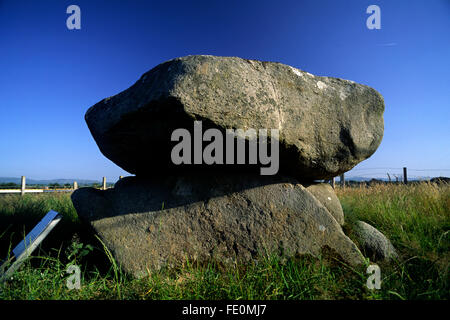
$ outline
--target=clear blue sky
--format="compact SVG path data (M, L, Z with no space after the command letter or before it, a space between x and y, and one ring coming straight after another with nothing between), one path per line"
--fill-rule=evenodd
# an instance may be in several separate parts
M142 74L158 64L171 58L193 54L232 56L285 63L317 75L340 77L372 86L384 96L386 106L384 139L375 155L357 166L348 176L374 172L400 173L400 170L376 169L371 168L450 169L450 0L412 1L347 1L242 1L80 1L10 1L0 0L0 176L25 176L36 179L57 178L99 179L104 175L111 181L126 173L102 155L91 136L83 117L86 110L101 99L119 93L133 84ZM66 7L76 3L81 9L81 30L68 30L66 26ZM367 8L372 3L381 8L381 30L370 30L366 28ZM410 175L450 175L450 171L410 171Z

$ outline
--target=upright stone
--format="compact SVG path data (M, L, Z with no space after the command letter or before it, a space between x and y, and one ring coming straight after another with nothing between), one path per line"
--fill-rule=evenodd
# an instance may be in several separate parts
M186 173L181 175L149 178L127 177L118 181L113 189L103 191L92 188L81 188L72 194L72 200L80 218L91 225L113 254L116 260L126 271L139 277L147 274L148 270L157 270L165 266L174 267L189 261L206 262L212 258L224 264L246 263L268 255L278 255L283 258L304 254L319 255L324 249L333 251L337 257L354 266L364 263L363 256L356 246L343 232L340 225L325 207L295 179L281 176L260 176L237 174L200 174Z
M331 214L341 226L344 225L344 213L340 202L334 191L333 187L327 183L316 183L318 184L313 184L306 186L306 190L310 192Z

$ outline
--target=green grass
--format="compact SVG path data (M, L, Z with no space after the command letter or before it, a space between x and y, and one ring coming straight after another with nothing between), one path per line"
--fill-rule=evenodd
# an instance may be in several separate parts
M384 267L384 284L382 290L376 294L378 298L431 299L448 299L450 290L449 286L450 236L450 184L443 184L418 183L407 185L378 185L368 188L354 188L338 189L337 193L341 201L346 217L347 226L343 229L353 240L352 225L357 220L362 220L374 226L388 237L400 254L401 258L393 263Z
M83 229L67 194L8 196L0 196L0 256L6 256L12 245L16 245L49 209L53 209L63 214L64 218L28 261L13 275L13 279L0 284L0 299L237 299L444 299L449 299L449 274L450 186L445 184L439 186L428 184L402 186L398 185L337 189L337 193L342 203L346 216L345 232L353 239L352 226L356 220L363 220L375 226L389 238L400 253L401 258L388 265L380 263L382 279L381 290L368 290L365 285L367 276L362 268L355 270L342 264L330 254L325 252L318 258L307 256L293 258L282 262L277 256L263 257L257 264L241 265L226 269L212 261L206 264L187 263L179 268L150 273L142 279L134 279L123 272L107 249L101 242ZM69 290L66 285L67 276L66 269L71 263L81 267L81 290Z

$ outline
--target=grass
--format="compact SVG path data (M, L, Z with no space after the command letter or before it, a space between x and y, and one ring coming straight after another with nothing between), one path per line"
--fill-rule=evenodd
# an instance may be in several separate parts
M28 261L13 275L13 279L0 284L0 299L242 299L246 300L259 299L449 299L449 274L450 185L420 184L412 185L378 185L367 188L348 188L336 190L343 206L346 217L345 232L353 239L352 227L355 221L362 220L372 224L386 235L398 250L401 258L389 264L380 264L382 276L381 290L368 290L365 285L367 277L364 268L356 270L344 265L325 252L318 258L307 256L293 258L283 262L276 256L264 257L257 263L225 269L213 261L205 264L188 263L176 269L164 269L141 279L133 279L122 271L107 248L97 239L83 229L67 194L11 196L0 196L0 255L6 256L12 244L16 245L49 209L54 209L65 217ZM81 290L69 290L65 284L70 275L65 271L70 264L81 266Z
M378 293L377 298L389 298L393 296L404 299L448 299L450 290L449 286L450 236L450 185L445 183L437 184L424 182L407 185L391 185L381 184L366 188L353 188L337 189L337 194L341 201L346 217L346 234L353 238L352 225L357 220L362 220L374 226L388 237L402 257L391 265L385 266L384 289Z

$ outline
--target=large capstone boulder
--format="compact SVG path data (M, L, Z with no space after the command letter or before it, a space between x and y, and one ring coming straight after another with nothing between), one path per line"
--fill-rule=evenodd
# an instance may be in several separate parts
M119 94L100 101L87 111L85 118L89 128L102 153L109 159L130 173L142 176L170 170L184 170L186 166L172 164L171 151L176 142L170 141L173 130L184 127L192 132L194 120L202 121L203 129L216 128L223 132L227 129L255 129L259 134L259 129L279 129L279 171L296 177L302 181L331 178L349 170L374 153L382 140L384 103L382 96L375 90L367 86L350 81L336 78L317 76L280 63L249 60L233 57L199 56L187 56L162 63L146 73L132 86ZM239 169L239 166L217 165L229 169Z
M249 262L263 256L275 254L285 258L303 254L319 255L324 250L333 252L345 262L354 266L364 264L364 259L358 248L343 232L338 222L323 205L295 179L281 176L259 176L238 174L200 174L186 173L182 175L148 178L128 177L119 181L114 188L104 191L92 188L81 188L72 193L72 200L80 218L91 225L125 271L139 277L153 270L180 265L187 261L205 262L211 259L227 265Z

